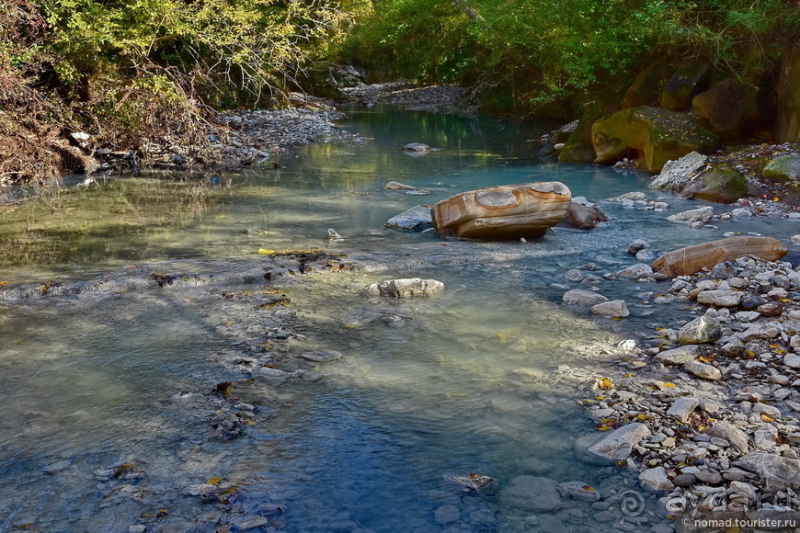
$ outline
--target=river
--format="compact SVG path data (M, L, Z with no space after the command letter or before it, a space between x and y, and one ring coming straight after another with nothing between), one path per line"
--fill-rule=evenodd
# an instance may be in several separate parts
M632 240L644 239L660 252L717 238L730 231L787 238L797 233L796 221L756 219L713 222L718 228L691 229L665 221L666 216L700 204L648 189L649 175L589 165L564 165L538 159L536 140L549 126L378 108L351 110L340 126L371 140L353 144L316 144L298 148L275 170L269 162L241 173L192 176L143 175L60 192L41 206L4 213L5 242L18 255L7 255L2 280L7 288L22 284L47 297L4 297L0 306L0 531L76 532L181 531L209 532L254 526L253 531L558 531L606 531L670 524L648 495L648 513L626 522L595 523L593 506L579 502L556 512L531 510L503 492L519 475L586 483L608 498L635 486L635 476L617 469L583 464L573 451L575 438L597 431L575 400L594 396L591 384L613 360L617 343L656 326L673 326L685 320L671 307L652 304L650 297L668 286L606 280L602 277L637 262L625 251ZM383 227L387 219L421 202L429 204L478 186L561 180L577 195L596 201L611 220L590 232L558 227L536 242L484 243L441 239L433 232L400 232ZM565 271L594 263L601 293L627 301L633 315L622 321L595 318L560 305L565 289L582 286L565 280ZM264 281L265 250L304 250L320 248L360 267L332 274L289 275ZM425 299L390 301L365 296L367 283L398 277L434 278L445 283L444 294ZM274 367L317 373L278 384L251 378L239 359L266 357ZM607 199L634 190L671 205L663 211L628 208ZM214 439L212 418L221 412L241 414L242 433L231 439ZM339 351L342 358L324 364L300 360L297 354L320 349ZM494 478L494 485L472 492L454 480L472 474ZM425 197L381 190L392 179L430 191ZM439 149L418 158L407 155L399 147L415 140ZM345 237L342 243L327 242L328 227ZM156 284L159 275L176 283Z

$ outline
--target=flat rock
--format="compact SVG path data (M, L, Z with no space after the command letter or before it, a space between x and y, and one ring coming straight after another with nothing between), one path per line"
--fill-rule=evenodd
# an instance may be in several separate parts
M618 278L635 279L651 276L653 272L652 268L649 264L639 263L617 272L616 275Z
M794 369L800 369L800 355L793 353L787 353L782 360L784 365Z
M639 482L641 486L647 490L654 492L662 492L672 490L675 486L669 478L667 473L664 467L661 466L653 468L647 469L641 472L639 476Z
M600 495L595 488L583 482L577 481L571 481L569 482L563 482L558 485L558 491L564 499L571 500L576 500L591 503L600 500Z
M651 432L647 426L637 422L620 427L597 442L588 447L588 452L595 457L599 462L612 463L627 459L630 455L633 447L643 440L651 436Z
M699 347L696 345L686 345L673 349L664 351L659 353L655 356L655 360L666 364L677 365L681 365L694 360L697 358L699 351Z
M697 361L691 361L684 364L683 369L693 375L700 378L710 380L721 380L722 376L721 371L714 366Z
M713 215L713 208L709 206L705 206L700 208L685 211L668 216L667 219L671 222L683 224L692 224L696 222L705 223L711 219Z
M737 291L720 289L715 290L708 290L700 292L697 296L698 303L711 306L722 307L734 307L739 305L743 293Z
M668 410L666 414L674 419L683 422L687 422L688 418L700 404L700 399L693 397L678 397L673 403Z
M729 442L732 448L739 453L746 453L749 449L748 437L745 432L729 422L723 421L718 421L704 431L707 435L724 439Z
M310 361L319 362L328 362L336 360L342 357L342 353L334 350L317 350L313 351L301 353L299 357Z
M721 338L722 334L722 330L718 320L705 314L691 321L678 330L678 339L681 344L703 344L713 342Z
M409 278L402 279L388 280L370 285L367 290L368 295L376 295L394 297L430 296L444 290L444 283L431 279Z
M767 490L771 492L779 490L784 490L789 487L796 487L800 486L800 460L789 458L767 453L752 452L745 455L733 463L736 467L758 474L766 483Z

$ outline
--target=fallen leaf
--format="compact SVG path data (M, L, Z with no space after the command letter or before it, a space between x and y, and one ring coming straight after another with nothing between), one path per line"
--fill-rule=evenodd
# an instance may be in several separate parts
M271 249L260 248L257 252L260 255L270 255L275 253L275 251Z

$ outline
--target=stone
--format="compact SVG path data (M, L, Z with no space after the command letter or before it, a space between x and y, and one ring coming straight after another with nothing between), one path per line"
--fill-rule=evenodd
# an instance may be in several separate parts
M708 88L708 84L711 77L711 70L708 64L687 58L665 83L661 93L660 102L661 107L673 111L687 111L690 107L695 96Z
M709 122L713 130L726 140L732 140L751 134L753 125L759 118L755 91L751 86L744 84L733 78L728 78L719 82L710 89L695 96L692 101L692 107Z
M700 470L694 474L699 481L706 484L714 486L718 485L722 483L723 479L720 473L713 470Z
M592 126L592 143L596 152L595 164L612 164L626 157L633 151L637 154L637 166L652 173L660 172L668 161L677 159L691 152L712 153L716 148L718 141L716 134L705 129L695 117L685 113L679 113L656 107L643 106L636 108L628 108L595 122Z
M316 362L328 362L336 360L342 357L342 353L334 350L317 350L313 351L301 353L299 357L308 360Z
M592 306L591 311L592 314L614 318L624 318L630 316L630 312L625 304L624 300L614 300L612 301L602 302Z
M615 276L619 278L630 279L637 279L650 276L654 273L650 265L642 263L638 263L617 272Z
M734 466L757 474L766 484L766 489L770 492L775 492L779 490L784 490L790 487L795 488L800 486L800 460L789 458L767 453L753 452L745 455L734 462Z
M255 529L260 528L268 524L268 519L263 517L253 517L242 521L234 525L234 531L247 531Z
M389 181L383 188L383 190L392 191L400 191L413 190L417 190L418 188L408 185L395 181Z
M565 293L562 298L562 302L566 305L573 305L592 306L603 302L607 302L608 298L598 293L591 291L580 289L573 289Z
M431 147L427 144L416 142L405 144L402 148L403 152L407 152L426 153L431 151Z
M698 222L703 224L709 221L712 217L714 213L712 207L708 206L707 206L685 211L668 216L667 219L671 222L689 225Z
M590 230L596 227L598 223L609 221L607 217L596 205L586 205L572 200L569 205L568 211L565 217L559 224L572 227L582 230Z
M644 489L655 492L662 492L672 490L675 486L669 478L665 469L662 465L657 467L643 470L639 475L639 483Z
M762 237L742 236L713 241L688 247L666 253L657 259L652 266L654 271L663 273L672 277L684 275L692 275L705 268L710 268L719 263L726 261L734 261L740 257L751 256L757 256L766 261L775 261L783 257L788 251L786 245L777 239Z
M675 476L672 481L676 486L685 488L691 486L697 482L697 477L693 474L689 474L683 473Z
M787 353L783 359L783 364L788 367L795 369L800 369L800 355L793 353Z
M651 432L647 426L638 422L623 426L615 430L611 433L603 437L597 442L588 447L589 453L596 458L599 464L608 463L612 463L626 459L629 457L634 446L638 445L642 440L651 436Z
M771 323L757 323L752 325L746 330L736 335L744 342L749 342L758 339L773 339L780 336L781 330L779 327Z
M455 522L460 518L461 514L459 508L454 505L444 505L437 508L434 513L434 518L437 523L443 525Z
M372 284L368 287L367 292L370 295L376 295L402 298L420 296L430 296L439 292L443 291L445 287L443 283L432 279L408 278L388 280Z
M784 308L782 304L778 302L768 302L757 307L756 309L758 313L762 316L767 317L776 317L780 316L783 312Z
M693 181L687 184L680 192L680 197L725 204L730 204L747 195L748 188L746 178L738 171L727 169L713 169L704 172Z
M664 85L672 74L672 70L665 60L661 59L657 60L647 65L636 77L628 89L621 103L621 108L627 108L638 107L644 105L658 105L660 101Z
M765 167L763 171L764 177L782 181L796 181L800 176L800 154L793 154L782 156L770 161Z
M682 365L688 362L696 359L699 354L699 347L696 345L688 345L668 350L662 351L655 356L655 360L665 364L678 365Z
M642 239L637 239L628 245L627 251L629 254L636 255L640 251L649 248L650 246L648 242Z
M713 366L697 361L690 361L683 365L684 370L693 375L700 378L710 380L722 380L722 375L720 370Z
M577 481L572 481L568 482L563 482L558 485L558 490L563 499L570 500L574 500L591 503L598 501L601 498L599 492L593 487L583 482Z
M682 157L668 162L664 166L659 175L652 180L649 186L656 189L670 191L678 191L682 190L686 183L690 182L702 169L706 168L708 157L697 152L690 152Z
M745 432L729 422L723 421L718 421L704 431L705 433L713 437L718 437L727 440L735 451L742 453L746 453L749 449L748 437Z
M567 186L560 182L536 182L527 184L490 187L465 192L439 202L431 209L434 226L438 234L444 237L454 237L483 240L506 240L524 238L541 238L549 228L561 222L567 215L571 202L571 192Z
M753 413L758 414L763 414L775 420L779 420L782 416L781 412L778 408L771 405L760 403L755 403L752 409Z
M667 411L667 416L684 423L688 420L689 417L700 404L700 399L695 397L680 397L675 400Z
M720 289L708 290L700 292L697 296L698 303L711 306L722 307L734 307L739 305L742 295L742 293L737 291Z
M529 512L554 512L564 507L566 503L561 497L558 490L558 482L549 478L524 475L513 478L507 487L501 491L501 499L506 506Z
M407 230L418 228L432 224L431 208L420 205L417 205L391 218L386 222L386 226L398 229Z
M707 315L704 315L684 325L678 332L678 339L681 344L703 344L713 342L721 338L722 334L722 330L718 320Z

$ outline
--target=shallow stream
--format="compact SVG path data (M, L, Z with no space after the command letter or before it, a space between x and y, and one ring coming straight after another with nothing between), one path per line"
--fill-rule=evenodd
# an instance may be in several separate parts
M591 382L614 360L616 344L656 325L673 326L684 320L674 309L649 302L668 285L602 280L597 289L607 297L626 299L633 315L621 322L595 318L559 305L565 289L582 287L564 280L565 271L593 262L600 277L636 262L625 250L633 239L645 239L658 251L719 238L727 231L756 232L784 239L800 232L796 221L755 219L716 223L718 227L693 230L666 222L665 216L698 205L647 189L648 176L587 165L561 165L536 158L536 142L547 126L505 124L491 120L378 109L353 111L340 125L373 140L349 145L319 144L300 148L276 170L269 162L241 173L175 180L156 175L94 183L36 213L5 215L4 226L42 244L24 252L33 262L9 264L1 278L8 288L23 283L44 294L49 287L76 287L73 293L0 299L0 532L127 532L130 526L145 525L148 531L226 531L266 522L252 531L557 531L645 530L668 521L652 506L635 520L598 523L591 505L579 503L557 513L530 511L502 492L519 475L587 483L608 496L636 486L628 474L613 468L582 464L572 449L576 438L596 430L574 400L592 395ZM387 219L419 203L432 203L477 186L561 180L577 195L598 202L611 221L589 232L557 227L538 242L484 243L440 239L432 232L399 232L383 227ZM321 248L360 264L358 270L263 279L264 250ZM445 293L426 299L391 301L364 295L367 283L398 277L436 278L446 284ZM293 379L279 385L250 378L238 359L274 352L275 367L317 372L323 380ZM214 438L210 420L217 411L237 410L247 421L240 435L228 440ZM625 208L606 199L631 191L642 191L671 205L663 212ZM468 491L453 479L474 473L497 480L488 490ZM298 353L319 349L337 350L344 356L326 364L297 359ZM431 191L425 197L381 190L391 179ZM441 149L420 157L407 156L399 147L414 140ZM45 225L49 217L67 218L74 228L61 234ZM346 240L329 244L326 229L333 228ZM160 288L151 274L176 277ZM45 249L48 262L34 260Z

